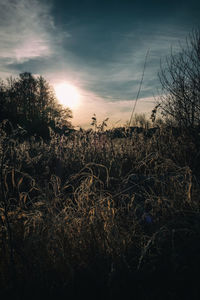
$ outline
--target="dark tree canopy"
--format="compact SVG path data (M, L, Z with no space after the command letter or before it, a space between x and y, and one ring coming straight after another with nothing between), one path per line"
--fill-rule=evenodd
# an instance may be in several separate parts
M181 47L179 54L170 53L172 54L166 58L165 64L162 64L159 76L162 87L163 94L160 98L160 103L163 115L174 124L182 128L194 128L200 125L200 30L194 30L188 37L186 40L186 45Z
M49 136L49 128L50 126L54 131L58 125L67 127L71 127L69 120L72 116L72 111L68 108L64 108L62 105L58 104L54 91L44 78L40 76L36 77L31 74L26 72L19 75L19 78L9 78L6 82L0 81L0 121L7 118L14 125L18 124L26 129L29 134L36 134L45 138Z

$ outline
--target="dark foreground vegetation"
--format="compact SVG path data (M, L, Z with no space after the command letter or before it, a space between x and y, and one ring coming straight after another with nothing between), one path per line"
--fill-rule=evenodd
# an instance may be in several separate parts
M199 198L200 188L199 149L190 136L181 133L177 136L165 126L161 127L150 137L142 133L134 133L128 137L114 139L107 134L91 132L78 131L69 136L59 135L52 132L51 138L48 142L32 137L23 141L24 130L20 129L14 130L8 122L1 122L1 149L1 202L0 213L1 227L0 236L1 240L0 253L0 279L1 289L6 295L13 294L17 299L43 297L80 297L84 295L88 297L114 299L119 295L124 296L128 294L134 299L197 299L200 261L200 227ZM9 135L5 132L10 125Z
M67 122L71 111L63 111L53 100L49 89L42 79L35 79L27 72L8 85L1 84L0 98L1 104L0 147L0 288L2 299L41 299L46 298L77 299L85 297L91 299L199 299L200 241L200 127L200 36L198 32L194 32L184 51L168 60L166 66L160 74L163 90L162 98L151 114L152 127L105 130L106 121L97 127L96 117L93 118L94 131L73 130ZM158 107L162 109L164 119L159 124L155 122Z

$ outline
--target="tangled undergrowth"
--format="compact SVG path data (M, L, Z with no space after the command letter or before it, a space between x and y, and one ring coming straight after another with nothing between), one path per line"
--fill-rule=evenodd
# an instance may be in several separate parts
M63 299L70 295L78 298L84 295L97 299L114 299L118 296L127 294L136 299L178 299L183 298L198 299L198 271L200 263L199 165L199 147L190 136L183 133L174 134L168 127L163 126L159 128L150 136L146 132L129 134L123 138L113 138L110 132L78 131L68 136L51 133L51 139L47 142L35 137L24 138L25 133L22 128L13 129L9 121L3 121L0 128L0 173L1 181L0 220L1 224L0 231L0 288L7 295L16 295L14 299L63 296ZM184 280L188 280L186 286L181 285Z

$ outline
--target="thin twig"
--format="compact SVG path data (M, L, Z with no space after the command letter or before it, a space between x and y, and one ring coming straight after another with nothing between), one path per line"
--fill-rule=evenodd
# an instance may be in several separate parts
M147 60L150 50L151 49L148 49L146 54L145 59L143 70L142 75L140 82L140 83L138 91L134 105L132 111L129 123L129 127L130 127L133 116L136 106L141 90L142 85L144 77L145 70L146 68Z

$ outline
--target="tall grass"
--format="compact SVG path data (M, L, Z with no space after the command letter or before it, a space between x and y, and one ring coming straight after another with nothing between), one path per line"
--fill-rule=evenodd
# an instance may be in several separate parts
M49 143L35 137L23 138L24 132L21 128L13 129L10 123L5 120L0 126L1 184L0 219L1 223L0 234L0 283L2 291L8 294L13 293L19 298L61 295L79 297L84 294L97 298L114 298L118 295L130 292L137 299L164 299L163 292L169 297L176 296L176 289L179 289L177 300L187 287L178 287L178 284L165 286L167 279L191 279L195 282L200 261L199 198L199 149L190 136L180 132L177 134L163 125L150 136L147 132L128 134L123 138L113 139L111 132L78 131L69 136L60 136L52 132ZM156 284L151 278L159 278L163 277L163 285ZM190 297L198 290L196 284L190 292Z

